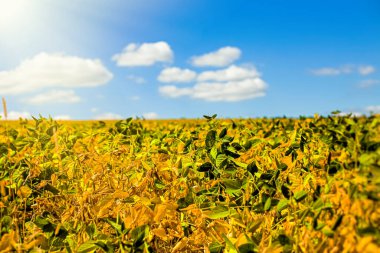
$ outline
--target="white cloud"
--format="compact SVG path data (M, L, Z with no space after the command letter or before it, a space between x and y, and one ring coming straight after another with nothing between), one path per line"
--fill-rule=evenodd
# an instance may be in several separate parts
M239 59L241 55L241 50L239 49L240 48L227 46L219 49L216 51L212 52L199 56L195 56L191 58L191 64L195 66L202 67L210 66L215 67L223 67L228 65Z
M90 109L92 113L96 113L98 110L98 108L94 107Z
M198 81L219 81L217 82L223 81L221 82L228 81L235 81L259 77L259 73L257 71L254 67L240 67L233 65L225 69L213 71L206 71L201 73L198 77Z
M170 68L166 68L162 70L158 77L159 82L171 83L175 82L180 83L182 83L194 81L197 75L195 72L189 69L181 69L177 67L172 67Z
M376 70L374 66L368 65L357 66L353 65L343 65L345 66L337 67L327 67L311 70L311 73L318 76L330 76L346 74L357 73L364 76L364 75L368 75L372 73Z
M178 88L177 86L173 85L167 85L159 87L159 92L164 96L172 98L175 98L183 96L190 96L193 90L193 88Z
M367 66L359 66L358 69L359 74L364 75L368 75L374 72L375 72L375 67L370 65L365 65Z
M71 116L69 115L58 115L52 118L55 120L71 120Z
M160 116L156 113L154 112L146 112L148 113L143 113L143 117L146 119L156 119Z
M113 120L120 119L124 118L120 115L115 113L107 112L108 113L103 113L96 116L95 119L98 120Z
M97 59L86 59L73 56L68 56L60 53L54 54L41 53L29 59L24 60L19 66L12 70L0 72L0 93L5 94L18 94L33 91L37 89L49 87L69 88L86 87L92 87L102 85L111 80L113 76L103 65L101 61Z
M153 65L158 62L172 62L174 55L173 51L167 43L163 41L152 43L145 43L141 44L131 43L126 46L121 53L113 55L112 59L116 62L118 66L132 67L137 66L149 66Z
M132 81L138 84L142 84L146 83L146 80L142 77L137 76L133 75L129 75L128 74L127 79Z
M380 84L380 80L368 79L369 80L364 80L360 81L358 87L363 88L368 88L373 86L378 85Z
M332 75L339 75L341 73L339 69L329 68L322 68L313 70L312 69L312 73L315 75L321 76Z
M336 116L340 116L342 117L350 115L353 117L360 117L364 115L364 114L360 112L356 112L355 111L351 112L341 112L337 114L336 115Z
M19 118L23 118L23 119L27 118L31 118L31 114L28 112L23 111L25 112L23 112L11 111L9 113L8 111L7 119L10 120L18 120ZM1 119L4 120L5 118L3 111L1 114Z
M27 100L26 102L30 104L38 105L50 103L69 103L67 104L73 103L77 103L81 101L81 98L75 94L74 90L53 90L48 92L40 94L39 94Z
M369 106L364 109L368 112L371 112L377 114L379 114L380 112L380 105L371 105L373 106Z
M214 102L221 101L233 102L250 99L263 96L266 94L267 85L261 78L259 73L254 66L242 67L233 65L224 69L212 71L205 71L199 74L195 85L191 87L178 87L174 85L168 85L159 87L159 91L161 95L172 98L176 98L184 96L187 96L191 98Z
M138 96L133 96L129 98L132 99L130 100L136 101L140 100L140 97Z
M159 88L159 92L164 96L175 98L183 96L188 96L192 98L197 99L214 102L222 101L231 102L235 102L265 96L267 87L267 85L262 79L258 78L243 79L245 80L222 82L205 82L197 83L194 87L186 88L179 88L173 85L167 86L163 86Z
M311 71L314 75L321 76L330 76L335 75L348 74L353 72L353 70L352 66L348 65L337 68L330 67L326 67L318 69L311 70Z

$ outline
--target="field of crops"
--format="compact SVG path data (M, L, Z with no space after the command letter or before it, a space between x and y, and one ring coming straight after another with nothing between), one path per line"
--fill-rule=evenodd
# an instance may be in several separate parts
M2 121L0 127L0 231L1 235L0 252L165 252L380 252L380 116L363 117L337 116L322 117L317 115L312 118L286 119L288 118L219 120L211 116L201 120L144 121L128 119L116 122L56 122L50 119L38 119L14 122Z

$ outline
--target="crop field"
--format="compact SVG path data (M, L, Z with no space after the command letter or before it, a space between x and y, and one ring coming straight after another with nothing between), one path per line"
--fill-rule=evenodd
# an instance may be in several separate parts
M75 122L38 118L16 121L1 121L0 130L0 252L262 252L380 252L380 117L374 115L367 117L338 116L261 119L219 119L213 115L197 120L136 120Z

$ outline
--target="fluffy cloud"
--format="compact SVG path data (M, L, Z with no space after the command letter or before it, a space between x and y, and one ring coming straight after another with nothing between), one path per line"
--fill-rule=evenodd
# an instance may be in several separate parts
M341 112L337 114L336 115L336 116L340 116L342 117L346 116L351 115L351 117L360 117L364 115L363 113L354 111L352 112Z
M10 120L18 120L20 118L31 118L31 114L28 112L23 111L25 112L23 112L12 111L8 112L7 119ZM1 115L1 119L4 120L5 118L3 111L0 115Z
M220 82L227 81L235 81L253 78L259 77L259 74L255 68L240 67L233 65L225 69L213 71L206 71L201 73L198 77L198 81L216 81Z
M52 118L55 120L71 120L71 116L69 115L58 115Z
M156 119L160 116L156 113L154 112L146 112L148 113L143 113L143 117L146 119Z
M172 98L177 98L183 96L190 96L192 92L193 88L178 88L177 86L173 85L165 85L167 86L163 86L159 87L159 92L164 96Z
M369 79L367 80L363 80L359 83L358 87L359 85L359 88L369 88L373 86L379 85L380 84L380 80Z
M132 96L131 95L130 100L135 101L136 101L140 100L140 97L138 96Z
M53 90L48 92L40 94L39 94L27 100L28 103L38 105L50 103L77 103L81 101L80 97L75 94L74 90Z
M129 75L128 74L127 79L132 81L138 84L143 84L147 81L142 77L141 77L133 75Z
M197 82L193 87L178 87L174 85L168 85L159 87L159 91L161 95L172 98L176 98L186 96L196 99L215 102L220 101L234 102L244 100L265 96L267 87L267 85L260 77L260 75L254 67L241 67L233 65L224 69L212 71L204 71L198 75Z
M345 66L337 68L328 67L317 69L311 70L311 71L314 75L321 76L331 76L335 75L348 74L353 72L353 70L352 66Z
M351 65L346 65L339 67L335 68L331 67L326 67L318 69L311 70L311 73L318 76L330 76L346 74L357 73L364 76L364 75L368 75L374 72L375 72L375 67L374 67L370 65L359 66Z
M113 120L122 119L123 117L121 115L109 112L105 113L103 113L96 116L95 119L96 120Z
M16 94L29 92L40 88L53 87L69 88L86 87L92 87L102 85L111 80L113 76L103 65L100 60L94 59L86 59L73 56L69 56L62 54L53 54L41 53L31 58L24 60L19 66L12 70L6 71L0 71L0 93L5 94Z
M174 54L168 43L163 41L153 43L145 43L141 44L131 43L127 45L121 53L115 54L112 58L117 64L119 66L131 67L138 66L150 66L158 62L170 62L173 60Z
M165 69L161 71L160 76L159 74L158 79L160 82L171 83L173 82L182 83L194 81L197 75L194 71L187 69L181 69L176 67L173 67L169 68L165 68Z
M366 65L368 66L362 66L358 67L358 72L362 75L368 75L374 72L375 72L375 67L374 67L370 65Z
M380 112L380 105L371 105L373 106L369 106L364 109L368 112L371 112L377 114L379 114Z
M231 102L235 102L265 96L265 92L267 88L267 84L261 79L257 77L258 78L251 78L237 81L221 82L205 82L197 83L194 87L186 88L179 88L175 86L164 86L159 88L159 92L164 96L175 98L183 96L188 96L195 99L199 99L207 101L215 102L222 101Z
M241 55L241 51L239 48L227 46L219 49L216 51L212 52L199 56L195 56L191 58L191 64L195 66L202 67L210 66L215 67L223 67L228 65L239 59Z

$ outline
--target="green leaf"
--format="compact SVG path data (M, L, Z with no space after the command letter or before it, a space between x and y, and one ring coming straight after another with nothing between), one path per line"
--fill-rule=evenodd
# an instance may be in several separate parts
M217 168L221 168L225 166L227 163L227 158L228 160L227 156L223 154L219 154L217 157L216 162L216 166Z
M206 172L212 170L213 167L211 163L209 162L207 162L198 167L197 171L202 172Z
M149 226L147 225L143 225L141 226L136 228L132 230L131 235L132 233L132 238L134 241L133 245L136 247L141 247L139 246L143 245L145 239L149 233Z
M369 227L358 228L357 231L360 236L371 235L376 235L378 232L378 228L371 226L367 226Z
M104 220L106 221L106 222L111 225L111 227L115 229L116 232L120 235L121 235L123 231L122 230L122 225L117 223L117 222L109 218L108 218Z
M236 149L230 146L230 147L227 148L227 150L225 150L225 154L233 158L239 158L240 156L241 155L237 153Z
M217 157L218 153L217 149L214 145L214 148L213 146L209 153L212 159L215 161Z
M212 209L213 210L204 211L203 214L207 217L211 219L219 219L227 217L231 215L231 214L235 214L237 212L234 210L230 210L228 207L224 206L218 206Z
M263 220L261 219L259 219L253 222L250 222L247 227L247 232L249 232L253 233L258 229L259 229L261 225L263 222Z
M274 174L268 173L261 173L260 178L262 180L268 180L272 179L273 175Z
M301 201L307 197L307 192L302 190L297 192L294 194L294 199L298 202L300 202Z
M53 136L56 129L56 126L50 126L46 131L46 132L49 136Z
M277 212L280 212L286 208L287 208L289 201L290 200L285 199L281 199L277 205Z
M54 194L55 195L57 195L60 191L56 188L50 184L48 184L44 187L43 188L43 189L48 191Z
M284 163L279 163L277 166L277 167L279 170L284 171L288 168L288 165Z
M226 188L226 192L230 194L232 194L240 191L242 186L242 184L239 180L233 179L224 179L222 182Z
M317 221L319 220L313 219L313 228L318 231L325 227L326 225L325 223L321 222Z
M154 185L157 189L161 189L160 190L165 188L166 186L163 182L158 179L155 179L154 184Z
M108 253L113 253L114 251L114 247L111 242L107 241L103 242L105 241L97 241L95 244L105 252Z
M319 198L313 203L312 208L314 210L316 210L323 207L324 204L321 198Z
M237 253L239 252L234 245L227 237L225 234L222 234L222 238L225 240L226 244L229 248L229 253Z
M211 130L207 133L205 143L207 149L211 149L214 145L216 141L216 134L217 134L215 130Z
M265 211L266 211L270 210L271 206L271 202L272 202L270 197L265 201L264 210Z
M254 174L254 173L258 172L258 168L255 162L254 161L250 163L247 167L248 172L250 172L253 176Z
M92 224L87 225L85 230L88 235L91 239L93 238L97 231L96 229L96 225L94 223L90 223Z
M291 154L291 152L292 154L294 150L291 146L285 153L285 156L287 156Z
M247 168L249 166L247 164L239 161L233 160L234 164L239 167L243 168Z
M211 116L203 115L204 119L205 118L209 121L215 119L217 116L217 114L215 114Z
M96 241L90 240L84 243L79 247L77 252L80 253L86 253L93 252L100 247L96 244Z
M0 156L3 156L8 154L8 145L4 143L0 143Z
M37 216L34 222L39 228L43 228L44 226L49 224L50 223L47 219L40 216Z
M224 138L222 137L226 136L227 132L227 128L223 128L219 134L219 138Z
M210 253L222 253L222 252L224 248L224 246L218 242L214 242L209 245L209 249Z
M334 236L334 232L333 229L332 231L330 227L326 227L322 230L323 234L324 234L329 237L333 237Z
M239 244L237 245L236 245L238 249L239 253L250 253L255 252L255 250L257 247L250 237L245 234L244 235L244 241L236 242Z
M343 215L339 215L337 219L334 223L333 227L332 228L333 231L337 231L336 230L341 224L343 219Z
M342 112L339 110L334 110L336 111L332 111L331 114L333 115L337 115Z
M289 188L289 187L284 184L284 185L281 186L281 191L285 198L286 197L288 199L290 198L290 194L291 192Z

